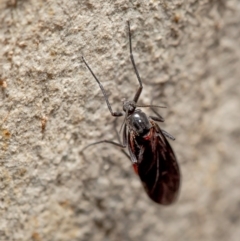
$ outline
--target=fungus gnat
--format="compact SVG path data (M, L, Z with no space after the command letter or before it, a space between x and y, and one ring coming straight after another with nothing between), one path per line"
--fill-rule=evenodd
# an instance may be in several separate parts
M93 143L85 147L82 151L89 147L89 146L105 142L123 148L128 148L129 154L135 173L139 176L145 190L149 197L155 202L159 204L166 205L172 204L177 198L180 186L180 170L174 153L167 139L168 138L174 140L172 136L160 128L156 122L163 122L164 120L161 116L154 111L157 116L148 116L141 110L136 107L161 107L150 105L143 106L137 104L143 88L141 79L136 66L132 52L130 23L128 22L129 43L130 51L130 58L139 83L138 89L134 96L133 100L123 102L123 112L114 112L110 104L104 88L84 58L82 57L84 63L98 84L101 90L109 110L113 117L117 117L124 116L122 141L119 141L119 143L108 140L104 140Z

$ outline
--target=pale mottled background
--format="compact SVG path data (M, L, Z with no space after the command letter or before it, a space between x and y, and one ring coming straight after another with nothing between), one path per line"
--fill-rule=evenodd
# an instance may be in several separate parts
M240 241L240 163L239 159L240 123L240 0L229 0L127 1L93 0L85 1L1 0L0 5L0 187L0 240L32 240L36 241L71 240L96 241L101 240L174 241ZM132 170L130 163L118 149L104 144L89 148L83 157L79 152L84 146L97 140L114 138L113 121L98 86L80 59L83 54L104 85L115 110L121 109L122 98L132 98L137 88L137 81L130 62L126 23L127 19L131 21L133 35L132 39L135 59L145 87L140 102L148 105L153 99L155 104L164 104L169 108L158 110L167 120L161 126L177 138L171 143L177 155L182 173L182 185L179 200L173 206L167 207L158 206L149 200ZM122 119L117 123L120 128Z

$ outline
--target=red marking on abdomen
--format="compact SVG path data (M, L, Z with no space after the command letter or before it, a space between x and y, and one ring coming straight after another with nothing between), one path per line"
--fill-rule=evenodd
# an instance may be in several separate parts
M138 175L138 165L137 164L133 164L133 168L136 174Z
M152 134L149 130L149 133L143 137L145 141L146 140L150 140L152 135Z

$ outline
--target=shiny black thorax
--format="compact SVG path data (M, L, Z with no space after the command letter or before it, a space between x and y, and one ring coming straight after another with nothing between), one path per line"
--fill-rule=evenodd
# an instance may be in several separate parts
M135 109L133 113L127 117L126 123L128 127L129 131L133 132L135 136L140 136L142 137L148 133L151 127L151 125L148 118L144 112L143 112L139 109Z

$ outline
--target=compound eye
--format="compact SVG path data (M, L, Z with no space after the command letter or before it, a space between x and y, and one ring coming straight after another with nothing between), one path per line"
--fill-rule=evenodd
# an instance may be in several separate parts
M129 106L129 112L133 112L135 109L135 105L134 107L131 103Z

